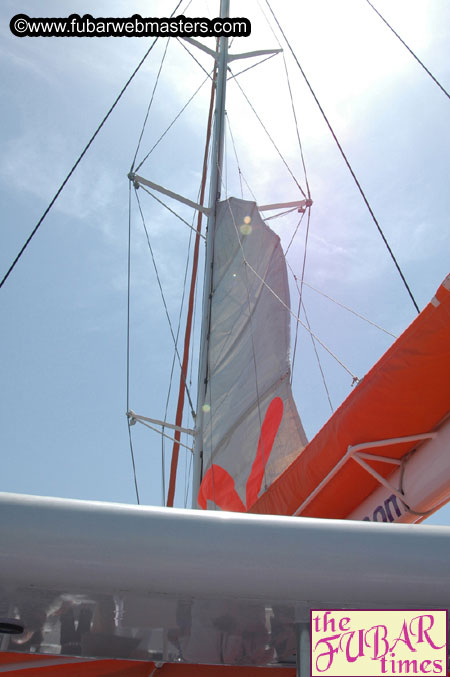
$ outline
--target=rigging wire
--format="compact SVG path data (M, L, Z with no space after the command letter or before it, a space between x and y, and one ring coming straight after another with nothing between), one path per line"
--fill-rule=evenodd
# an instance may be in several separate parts
M239 178L241 195L241 199L243 199L243 189L242 182L244 182L255 203L257 202L255 195L253 191L247 181L241 169L238 157L235 143L234 136L232 132L231 124L229 119L229 115L226 111L225 114L226 123L227 123L231 138L237 165Z
M115 100L98 126L83 150L55 194L21 249L7 271L0 283L0 289L1 289L23 254L42 223L58 198L67 183L102 128L124 93L144 62L158 40L157 36L119 93ZM173 16L181 4L182 0L180 0L170 16Z
M177 346L174 332L162 286L156 262L151 244L149 235L137 190L135 188L135 193L142 222L146 236L147 242L151 256L157 280L165 311L170 331L175 348L176 353L180 367L181 369L181 361ZM192 413L194 416L194 410L192 401L187 383L184 381L185 387Z
M207 76L210 79L212 79L212 75L208 73L208 72L187 46L184 41L177 37L177 40L181 46L182 46L201 69Z
M289 250L295 238L303 220L306 211L303 211L298 222L290 241L284 253L286 259ZM284 214L288 213L289 213L296 210L298 208L294 208L291 210L287 210ZM283 213L279 214L275 216L279 216L283 215ZM269 217L269 220L271 218L276 218L274 217ZM267 221L268 219L264 219Z
M225 110L225 119L227 124L231 139L237 166L240 186L241 198L242 200L243 198L242 174L242 173L237 153L234 137L231 128L229 117Z
M285 57L283 52L283 61L286 75L286 79L290 98L292 111L295 124L296 133L299 147L302 164L304 172L306 186L308 199L311 199L311 194L308 179L304 155L303 148L300 135L298 122L294 102L289 76L289 74Z
M189 266L190 257L192 242L192 233L191 231L189 239L184 278L183 283L183 290L177 327L176 342L178 346L179 335L181 326L182 313L184 306L187 277ZM174 373L176 358L176 354L174 350L172 361L168 390L165 407L164 420L167 420L169 405ZM162 436L161 441L162 480L162 505L165 505L165 498L166 494L165 487L165 449L164 438ZM163 425L162 431L164 431L164 427ZM195 218L195 213L193 219Z
M303 284L312 290L328 299L337 305L343 308L353 314L357 317L365 321L381 331L387 334L395 339L399 338L389 331L347 306L340 302L323 292L314 287L305 281L304 280ZM296 277L294 274L294 278L296 281Z
M196 285L194 296L193 321L192 329L192 333L191 348L189 360L190 367L189 374L189 383L191 387L192 385L194 362L194 347L196 339L196 331L197 327L196 320L197 315L198 293L198 285ZM189 460L189 468L187 474L187 481L185 481L185 494L184 507L187 507L188 497L189 490L192 476L191 474L192 462L193 454L191 454ZM196 425L194 420L193 427ZM195 444L194 447L195 450Z
M158 85L161 72L163 67L167 52L169 43L169 38L167 38L165 47L161 61L155 81L146 113L137 145L130 171L133 172L134 167L141 143L150 112L153 102L156 90Z
M316 339L316 340L330 355L353 379L352 384L358 383L360 379L341 361L325 343L321 341L317 335L309 329L299 316L294 313L290 308L269 285L265 280L253 267L247 260L243 252L244 263L256 276L261 282L278 301L288 312L295 320L298 323Z
M255 195L252 189L246 179L244 175L242 173L242 178L246 186L252 197L254 202L257 203L257 200Z
M273 57L277 56L277 53L274 53L255 63L242 70L235 74L232 74L230 70L231 75L227 78L227 82L250 70L260 65L268 60L273 58Z
M307 196L302 188L300 184L287 163L287 162L263 122L253 105L245 93L238 80L236 78L235 82L253 112L261 125L267 136L271 142L291 176L304 198L307 198Z
M359 383L360 379L349 369L315 333L311 331L305 323L301 320L300 316L295 314L291 309L266 281L249 262L246 258L242 242L239 236L238 228L231 209L230 210L235 230L242 256L244 265L250 269L253 273L268 290L296 321L299 324L312 336L316 339L316 340L330 355L352 378L352 385Z
M360 379L338 358L324 342L322 342L316 334L308 329L307 325L303 323L299 316L294 313L289 307L267 283L251 265L245 258L245 263L258 278L262 283L272 294L298 323L312 335L316 340L336 361L352 378L354 383L358 383Z
M330 408L333 414L334 410L331 399L328 387L326 381L320 358L318 352L315 340L312 334L309 320L307 315L305 306L302 300L302 307L305 317L306 322L309 330L310 330L310 336L315 354L321 375L323 384L325 389Z
M150 99L143 124L130 171L133 172L134 167L143 136L159 80L165 60L169 43L167 39L166 44ZM162 426L161 431L157 430L157 432L161 432L161 475L162 505L165 505L165 438L168 437L164 434L165 426ZM181 324L181 319L185 295L187 274L189 262L189 256L192 239L192 232L189 241L184 280L183 292L181 301L177 329L176 342L177 346ZM171 389L176 359L176 353L174 350L165 409L164 420L167 420ZM187 223L184 219L144 187L144 190L173 214L191 228L193 226Z
M398 262L383 232L361 185L327 117L295 53L271 7L268 0L265 0L289 49L309 89L317 105L342 156L359 191L377 229L394 263L406 289L417 312L420 313L420 310Z
M446 96L450 99L450 95L442 85L407 44L387 21L370 1L366 0L367 2L374 11L398 39L410 53L414 58Z
M227 139L227 135L228 134L224 133L223 144L223 171L222 186L224 187L225 195L225 199L228 199L228 158ZM226 109L224 112L224 120L226 121ZM223 124L226 130L226 122Z
M190 484L190 481L192 465L193 454L190 454L189 459L189 465L186 472L187 476L187 483L185 480L185 487L184 506L186 509L188 501L188 496Z
M130 374L130 306L131 274L131 181L129 187L128 212L128 246L127 269L127 327L126 350L126 411L129 412ZM130 450L134 480L137 502L140 505L140 501L137 480L135 461L130 424L130 419L127 415L128 430Z
M196 96L210 77L209 74L202 82L178 113L166 129L161 135L140 163L136 168L135 173L139 170L156 148L171 128Z
M306 263L307 251L309 234L310 222L311 207L309 207L308 210L307 224L306 228L304 252L302 268L300 287L299 294L299 301L297 314L300 318L302 304L304 276ZM294 345L292 361L291 380L291 385L293 378L294 368L296 353L298 337L298 330L299 326L297 322L296 328Z
M307 174L303 150L303 147L300 136L298 123L289 76L286 60L283 49L282 51L282 55L290 99L296 131L297 138L299 146L300 154L304 172L306 186L308 195L308 199L311 199L310 189ZM258 1L258 5L261 12L280 49L282 49L282 46L268 18L261 5L259 0Z
M187 390L187 376L190 347L195 292L197 276L200 239L202 225L203 213L199 209L197 217L197 227L194 250L186 325L184 341L183 360L181 367L180 383L175 425L180 426L183 414L185 385ZM203 161L199 203L203 204L205 195L209 148L211 135L215 93L217 70L217 61L213 70L213 78L211 87L210 102L207 123L207 128ZM180 433L176 430L172 454L171 467L167 500L167 506L172 507L174 501L179 452L179 445ZM193 419L195 415L192 407Z
M139 185L140 188L149 195L177 218L186 225L187 225L190 230L196 233L196 229L187 221L165 203L148 189L145 185ZM201 233L199 237L205 238Z
M264 221L266 222L286 215L292 213L296 211L298 212L302 210L299 210L298 206L296 206L285 210L281 212L279 212L269 217L264 217ZM304 214L304 210L300 213ZM292 241L292 239L289 245L289 247ZM300 224L299 222L298 227Z

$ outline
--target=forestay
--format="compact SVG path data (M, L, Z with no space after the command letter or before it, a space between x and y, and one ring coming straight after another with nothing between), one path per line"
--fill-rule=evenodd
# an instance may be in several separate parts
M279 238L263 221L254 202L231 198L218 204L214 242L210 332L209 339L208 378L203 416L203 455L203 478L198 497L200 507L218 507L228 510L243 511L254 503L260 493L270 485L299 453L306 443L306 437L291 393L289 353L290 332L289 293L286 265Z

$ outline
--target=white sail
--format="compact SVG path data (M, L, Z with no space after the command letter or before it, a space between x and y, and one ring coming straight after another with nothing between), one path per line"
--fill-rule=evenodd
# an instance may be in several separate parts
M261 492L271 484L307 443L291 392L289 352L290 335L289 292L286 266L279 238L262 220L254 202L232 198L218 204L214 244L210 334L209 341L208 380L204 409L203 446L203 480L199 494L199 505L207 507L208 500L220 508L242 510L251 506Z

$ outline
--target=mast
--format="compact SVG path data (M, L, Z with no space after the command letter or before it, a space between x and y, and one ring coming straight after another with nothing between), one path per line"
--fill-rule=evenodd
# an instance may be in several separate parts
M222 36L219 40L219 44L217 56L217 72L216 101L214 115L214 127L211 158L211 168L209 202L210 210L207 223L205 270L204 280L203 303L197 396L197 413L195 429L195 436L192 491L192 507L197 508L197 496L201 480L203 455L203 415L208 374L208 347L211 305L213 253L217 203L220 199L223 156L226 86L228 51L228 37ZM220 7L220 17L225 18L229 16L229 0L221 0Z

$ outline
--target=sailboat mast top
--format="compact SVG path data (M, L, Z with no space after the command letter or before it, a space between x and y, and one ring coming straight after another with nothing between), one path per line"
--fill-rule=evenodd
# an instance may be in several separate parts
M217 59L216 101L214 115L214 126L211 157L211 169L209 199L209 213L207 225L205 270L201 335L197 397L196 435L195 440L192 489L192 507L197 508L197 496L201 481L203 448L203 408L205 404L206 387L208 368L208 339L210 319L213 253L214 236L216 217L216 207L220 197L223 160L227 71L228 51L228 37L222 36L219 40ZM221 0L220 9L220 17L226 19L229 15L229 0Z

